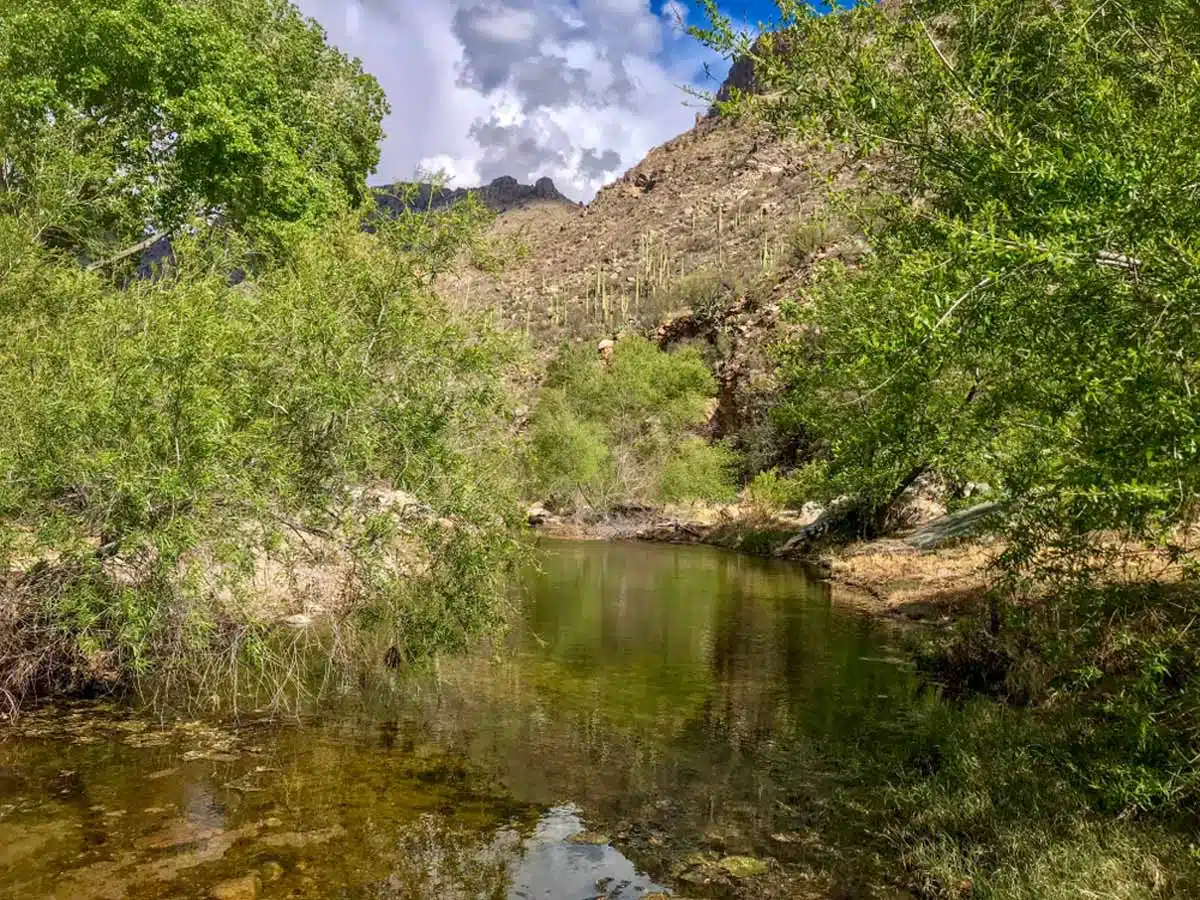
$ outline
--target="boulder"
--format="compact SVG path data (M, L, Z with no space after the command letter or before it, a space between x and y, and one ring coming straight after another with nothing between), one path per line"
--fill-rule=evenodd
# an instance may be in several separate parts
M534 504L527 509L526 514L527 523L531 526L540 526L557 519L546 507L540 504Z
M941 516L903 537L904 544L924 552L934 550L953 540L978 534L988 525L1001 510L1001 504L996 502L986 502L957 512Z

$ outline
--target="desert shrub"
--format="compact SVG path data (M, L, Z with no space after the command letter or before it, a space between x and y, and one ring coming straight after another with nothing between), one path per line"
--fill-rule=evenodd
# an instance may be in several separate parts
M559 389L547 389L541 396L531 435L531 453L537 461L536 486L541 493L562 503L579 491L606 497L610 492L609 487L615 476L606 432L599 423L582 419L572 410L564 392Z
M715 320L723 308L730 293L730 288L716 271L709 270L696 270L675 281L656 297L656 301L663 310L680 309L689 309L698 320L708 322Z
M748 496L754 504L768 510L798 509L808 502L828 500L828 466L823 460L815 460L797 468L784 472L777 468L764 470L753 477L747 487Z
M747 490L749 498L754 505L768 511L787 509L803 503L805 498L800 497L792 480L780 473L778 469L770 469L756 474L748 485Z
M701 501L728 502L736 498L737 492L734 476L737 460L733 453L722 444L710 444L700 437L690 436L684 438L665 461L662 472L660 493L663 499L673 502Z
M807 257L843 236L845 230L826 218L811 218L795 223L787 232L787 246L793 263L803 262Z
M717 385L698 353L691 348L667 353L643 338L631 337L618 342L609 362L587 349L567 346L550 366L532 421L528 467L531 487L562 508L581 503L601 510L617 501L662 499L664 464L696 427L704 422ZM720 452L707 458L707 479Z

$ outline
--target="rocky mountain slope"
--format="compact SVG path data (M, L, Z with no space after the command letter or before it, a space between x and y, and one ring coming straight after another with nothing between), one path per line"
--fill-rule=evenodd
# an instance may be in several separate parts
M582 208L566 203L534 203L508 208L493 225L493 236L519 251L499 273L465 268L440 286L451 302L472 309L491 308L508 327L525 331L546 356L564 342L593 342L639 332L666 346L679 342L699 343L720 383L719 405L708 430L712 437L743 435L743 451L762 443L762 465L787 456L787 448L773 443L765 413L777 388L768 349L779 332L780 299L798 296L813 261L835 255L853 257L864 249L857 230L833 200L840 191L852 193L869 164L851 161L836 150L781 137L748 122L719 118L711 114L697 118L694 128L656 148ZM733 73L749 85L753 76L742 67Z
M498 219L495 235L514 239L526 255L495 275L466 269L447 290L452 297L474 307L493 306L512 325L528 330L543 343L613 334L628 328L653 329L665 318L699 306L731 305L754 284L773 277L783 283L813 253L845 236L829 204L830 189L849 184L857 171L836 153L777 138L749 124L704 117L686 133L650 151L649 155L580 209L566 204L511 209Z
M399 183L374 188L377 209L383 212L397 213L405 209L436 210L450 206L474 193L484 205L501 214L534 206L559 204L573 208L578 205L559 192L552 179L545 177L539 179L532 185L522 185L512 176L501 176L484 187L465 189L436 188L428 183L418 184ZM412 196L406 196L406 189L412 189Z

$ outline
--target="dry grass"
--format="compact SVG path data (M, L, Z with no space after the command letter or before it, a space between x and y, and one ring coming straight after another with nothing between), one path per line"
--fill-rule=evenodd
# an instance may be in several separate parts
M877 613L912 618L934 618L959 615L978 606L989 586L988 568L1002 549L998 542L961 544L929 553L921 553L898 541L878 541L853 545L834 551L825 558L835 595L840 601L870 607Z

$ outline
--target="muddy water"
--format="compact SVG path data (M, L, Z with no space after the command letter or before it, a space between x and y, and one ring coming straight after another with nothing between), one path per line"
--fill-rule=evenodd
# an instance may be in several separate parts
M346 694L284 723L245 716L236 724L173 720L92 704L39 710L0 743L0 898L158 898L610 898L828 895L822 861L844 852L804 825L837 794L844 772L824 749L826 736L852 737L864 721L891 716L914 691L911 673L869 621L832 609L824 588L798 569L705 549L638 545L547 543L520 599L521 621L505 647L441 663L385 699Z

